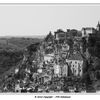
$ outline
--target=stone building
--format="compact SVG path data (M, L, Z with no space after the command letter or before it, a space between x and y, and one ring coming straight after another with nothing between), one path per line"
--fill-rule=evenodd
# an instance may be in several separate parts
M74 54L71 54L68 58L67 60L66 58L66 61L70 67L71 70L73 75L76 76L80 76L81 78L83 71L83 60L82 56L78 53Z
M89 34L92 34L96 32L96 29L92 27L85 27L87 28L82 28L81 33L82 31L82 37L89 37Z
M66 32L62 31L64 30L58 29L55 33L54 31L55 35L55 40L60 43L63 43L65 41L66 37Z
M67 77L68 75L68 66L69 65L65 64L64 65L62 68L62 76Z
M59 64L55 64L54 67L54 76L56 76L60 77L61 75L61 66Z

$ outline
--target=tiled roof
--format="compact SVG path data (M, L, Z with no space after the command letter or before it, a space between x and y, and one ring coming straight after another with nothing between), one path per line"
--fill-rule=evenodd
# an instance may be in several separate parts
M61 33L59 32L65 33L62 29L58 29L55 33Z
M92 27L85 27L87 28L83 28L81 29L89 30L93 29L94 31L94 28Z
M80 53L75 53L77 54L70 54L69 58L67 59L72 60L83 60L83 59Z

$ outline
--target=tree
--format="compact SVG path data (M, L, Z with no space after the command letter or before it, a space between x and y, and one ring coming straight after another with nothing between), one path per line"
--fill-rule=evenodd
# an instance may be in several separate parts
M82 42L83 53L86 52L87 43L86 38L83 37L81 42Z
M34 43L28 46L27 48L27 52L28 52L30 56L34 53L32 52L37 52L38 48L39 50L40 43L38 42L36 43Z
M78 31L74 29L70 30L70 33L71 37L74 37L78 35Z
M54 38L54 37L51 32L51 30L47 36L46 35L45 41L48 42L53 42Z
M71 48L72 48L74 43L73 41L74 40L70 38L66 40L68 41L67 42L70 47Z

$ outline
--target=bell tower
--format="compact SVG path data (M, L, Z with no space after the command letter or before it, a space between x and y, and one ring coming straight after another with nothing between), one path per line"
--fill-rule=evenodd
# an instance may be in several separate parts
M100 25L99 20L97 26L97 31L100 31Z

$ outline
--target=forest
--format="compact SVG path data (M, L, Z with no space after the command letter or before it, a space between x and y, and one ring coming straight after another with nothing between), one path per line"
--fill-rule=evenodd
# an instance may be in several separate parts
M35 38L31 38L17 37L13 37L9 38L5 37L6 38L0 38L0 75L5 74L3 73L7 73L5 72L11 69L11 68L16 66L18 62L22 60L23 59L23 55L24 49L30 45L31 44L42 40L43 39Z

